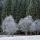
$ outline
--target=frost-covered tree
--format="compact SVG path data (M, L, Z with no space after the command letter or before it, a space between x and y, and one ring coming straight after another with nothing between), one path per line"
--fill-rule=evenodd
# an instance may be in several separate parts
M26 32L26 35L29 30L30 32L30 27L33 21L32 17L30 16L28 16L20 20L18 25L20 26L18 26L19 30L21 30L25 32Z
M37 34L40 32L40 19L35 20L34 22L32 23L32 25L30 26L30 32L34 32ZM37 32L37 33L36 32Z
M14 34L17 30L17 28L18 30L17 25L14 20L12 16L10 15L11 16L7 16L4 20L2 24L2 28L3 32L10 34Z

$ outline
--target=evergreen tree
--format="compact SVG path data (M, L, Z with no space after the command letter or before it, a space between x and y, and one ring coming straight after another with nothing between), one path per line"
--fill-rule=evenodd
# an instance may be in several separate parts
M27 11L28 15L32 15L32 16L34 20L39 18L40 20L40 0L30 0L30 3L28 9L28 13Z

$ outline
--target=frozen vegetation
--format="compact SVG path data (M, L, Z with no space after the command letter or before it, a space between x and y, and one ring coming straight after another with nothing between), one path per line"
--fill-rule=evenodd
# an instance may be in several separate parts
M34 21L32 18L32 16L28 16L20 20L18 26L19 24L19 28L23 31L26 32L30 31L28 32L40 32L40 19L38 19Z
M33 22L32 15L31 17L30 15L20 20L18 26L19 24L19 27L22 31L27 32L30 30L30 27Z
M19 29L20 30L27 33L28 31L33 32L37 32L35 31L40 32L40 0L0 0L0 33L3 32L9 34L13 34L18 31L19 33ZM30 15L31 15L31 16L30 17ZM12 16L13 16L13 17L12 18ZM15 19L15 20L14 21L14 19ZM35 20L35 21L34 22L34 20ZM18 23L18 24L17 25L17 23ZM2 30L4 31L1 31Z
M21 19L18 24L16 23L15 22L12 16L10 16L12 15L8 16L4 19L1 27L2 27L3 32L5 32L9 34L13 34L17 32L17 30L21 30L27 34L28 30L30 32L37 32L35 31L40 32L40 19L38 19L34 21L32 18L32 16L30 16L30 15L24 18L21 18Z
M17 26L12 16L10 15L11 16L7 16L4 20L2 24L2 26L3 32L7 32L8 34L13 33L15 33L17 30Z
M36 19L38 20L35 20L32 24L30 28L31 28L31 31L35 31L40 32L40 19Z

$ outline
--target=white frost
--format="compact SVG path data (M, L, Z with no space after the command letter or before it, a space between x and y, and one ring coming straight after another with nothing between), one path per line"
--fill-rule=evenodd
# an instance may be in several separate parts
M38 19L34 21L30 27L32 29L29 29L33 32L34 31L39 31L40 33L40 19Z
M25 18L20 20L19 23L20 24L18 24L22 31L26 31L30 30L30 27L33 21L32 16L29 16L25 17Z
M7 16L4 20L2 24L2 26L3 32L14 33L17 31L17 27L15 26L17 26L14 20L11 15L9 16Z

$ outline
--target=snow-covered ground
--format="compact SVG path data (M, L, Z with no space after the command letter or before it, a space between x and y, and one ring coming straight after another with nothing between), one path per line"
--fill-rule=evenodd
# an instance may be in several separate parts
M35 35L35 36L14 36L12 37L11 35L10 37L4 35L3 36L0 36L0 40L40 40L40 35ZM3 36L4 36L4 37Z

